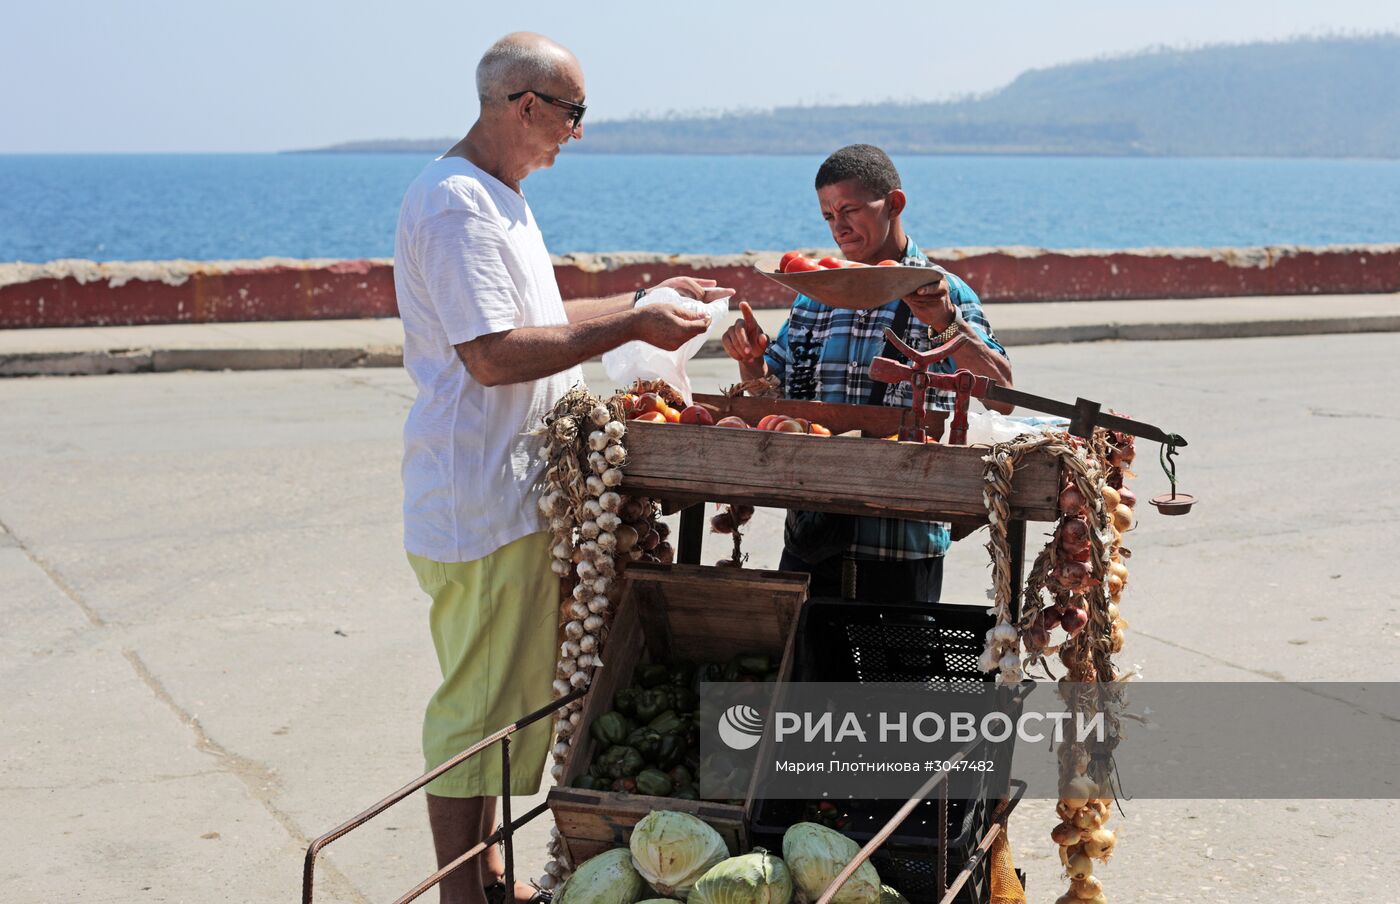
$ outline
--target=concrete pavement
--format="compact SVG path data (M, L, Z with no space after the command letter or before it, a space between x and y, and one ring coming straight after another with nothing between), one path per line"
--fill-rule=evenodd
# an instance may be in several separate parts
M435 682L423 600L401 555L400 430L414 390L400 369L165 374L0 381L0 808L0 899L135 902L273 901L295 899L306 842L418 774L419 713ZM1400 680L1399 497L1384 460L1400 439L1392 389L1400 380L1391 336L1360 336L1046 346L1017 353L1017 385L1057 398L1089 395L1182 433L1192 442L1180 459L1181 486L1204 500L1188 518L1144 517L1134 536L1133 581L1122 608L1131 625L1124 661L1143 665L1148 680ZM1400 807L1395 801L1136 801L1125 802L1114 860L1099 871L1112 901L1255 904L1351 897L1378 901L1394 879ZM416 797L334 844L322 862L317 901L390 901L433 868L421 798ZM1048 833L1055 819L1045 801L1021 807L1010 832L1034 902L1052 902L1066 887ZM949 601L980 602L989 577L978 535L954 548L944 588ZM777 562L781 513L760 509L745 545L755 567ZM520 843L521 870L540 869L547 820L537 820ZM712 390L731 378L728 361L704 360L692 368L697 388ZM1135 485L1141 496L1162 492L1166 483L1148 454Z
M0 331L0 376L75 375L193 370L246 370L399 366L402 353L402 327L397 319L370 319L41 329ZM987 313L1000 339L1009 346L1112 340L1148 341L1400 331L1400 295L1303 296L988 304ZM766 331L775 333L787 315L783 310L761 310L757 314ZM708 343L701 355L723 356L718 342Z

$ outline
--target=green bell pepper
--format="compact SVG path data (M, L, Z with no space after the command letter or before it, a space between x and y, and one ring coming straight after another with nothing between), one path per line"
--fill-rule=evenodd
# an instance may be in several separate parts
M772 667L770 657L764 654L750 654L737 657L736 661L740 671L745 674L757 676L765 675Z
M638 666L634 676L636 683L647 689L654 688L666 683L670 676L670 670L663 664L645 664Z
M664 770L671 769L678 766L684 758L689 748L684 737L677 735L663 735L655 761L658 767Z
M672 665L670 679L671 686L677 688L691 689L696 679L697 669L694 664L686 662L680 662Z
M685 788L694 784L694 777L690 770L683 765L678 765L669 770L668 774L677 789Z
M642 722L649 722L663 712L669 709L672 702L669 693L659 688L653 688L641 692L636 701L636 715L638 720Z
M636 713L636 701L642 690L634 687L628 687L617 692L614 702L615 710L627 717L634 717Z
M590 728L590 734L599 743L607 745L618 745L623 744L628 735L637 727L625 716L618 712L612 711L601 715L595 719Z
M693 690L689 688L677 688L674 693L675 700L674 701L675 709L681 713L691 713L695 712L699 704L699 695Z
M585 773L575 778L571 784L576 788L588 790L606 790L609 784L604 780L587 773Z
M732 661L724 666L719 681L726 682L734 682L739 681L742 673L736 657L736 660Z
M644 726L633 731L626 740L626 744L637 750L647 762L654 761L658 754L663 737L661 733L649 727Z
M622 744L609 749L600 759L599 763L607 770L607 774L616 779L626 778L635 776L645 765L642 755L634 748Z
M656 769L644 769L635 776L636 786L638 793L661 797L668 796L673 791L673 782L667 774Z
M673 710L667 709L648 722L648 726L663 735L680 734L686 729L686 721Z
M724 665L712 663L703 664L697 671L695 684L696 682L697 689L700 683L709 682L718 682L723 680Z

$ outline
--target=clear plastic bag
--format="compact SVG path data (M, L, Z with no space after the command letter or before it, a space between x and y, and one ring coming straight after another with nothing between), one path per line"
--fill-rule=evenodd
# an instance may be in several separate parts
M690 382L686 370L686 362L696 355L704 344L717 335L726 323L729 310L729 298L707 303L684 296L669 287L651 290L638 302L638 306L670 302L689 311L707 313L710 317L710 326L706 332L691 339L675 351L667 351L642 341L632 341L604 354L602 360L606 373L615 386L626 386L638 379L663 379L689 403L693 398Z
M984 408L974 399L969 406L967 444L992 444L1011 441L1024 434L1036 434L1062 430L1069 422L1062 418L1030 416L1008 416Z

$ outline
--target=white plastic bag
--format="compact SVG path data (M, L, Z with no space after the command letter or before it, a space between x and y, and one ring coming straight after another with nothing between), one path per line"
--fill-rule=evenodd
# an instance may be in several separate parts
M992 444L1011 441L1022 434L1037 434L1061 429L1069 422L1063 418L1007 416L984 408L974 399L969 407L967 444Z
M729 311L729 298L707 303L684 296L669 287L651 290L638 302L638 306L669 302L692 312L704 312L710 316L710 326L706 332L691 339L675 351L667 351L641 341L632 341L604 354L602 360L606 373L615 386L624 387L639 379L662 379L675 389L689 405L693 398L691 387L686 371L686 362L696 355L702 346L719 332L726 322Z

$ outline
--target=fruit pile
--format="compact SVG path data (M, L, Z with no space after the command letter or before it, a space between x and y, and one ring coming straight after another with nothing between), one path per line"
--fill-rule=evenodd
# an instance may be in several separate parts
M778 273L791 273L813 271L824 269L836 269L862 267L869 266L860 262L841 259L829 256L814 260L794 250L783 255L780 260ZM879 262L875 266L900 266L899 261L887 259Z
M628 419L634 421L654 423L672 423L740 429L750 429L750 425L740 417L730 415L716 420L713 412L705 406L693 405L677 409L655 393L648 392L636 396L626 395L622 396ZM777 414L764 416L753 429L820 436L832 436L831 431L822 425L802 418Z

